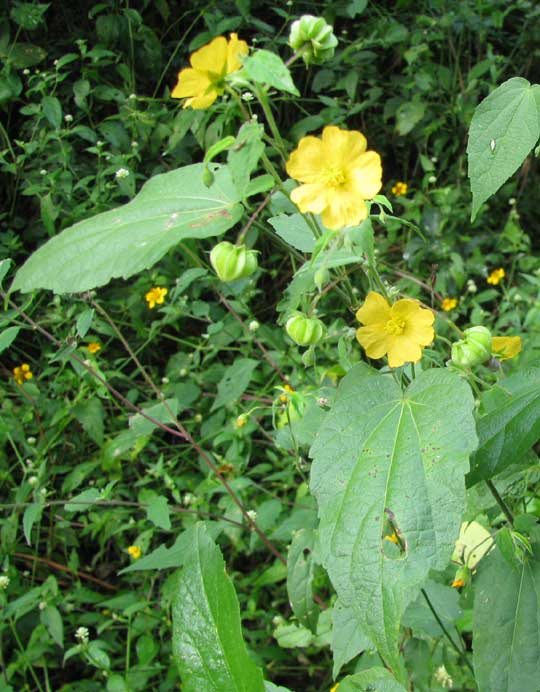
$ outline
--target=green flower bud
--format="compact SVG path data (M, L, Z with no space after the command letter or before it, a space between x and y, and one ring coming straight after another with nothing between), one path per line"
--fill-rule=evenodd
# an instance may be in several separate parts
M485 361L491 356L492 348L492 337L491 333L486 327L480 326L475 326L464 331L464 339L457 342L452 345L451 354L452 363L461 367L471 367L479 364Z
M203 170L202 177L202 181L204 185L208 188L211 187L214 181L214 175L208 166L205 166Z
M338 43L337 39L333 32L333 27L328 24L322 17L317 17L310 15L304 15L300 19L293 22L289 37L289 45L296 52L300 53L306 65L313 64L321 64L332 58L334 54L334 50Z
M210 261L218 277L223 281L230 282L245 278L254 273L258 266L256 251L247 249L244 245L234 245L227 241L222 241L211 250L210 257Z
M315 272L314 277L314 282L316 287L321 291L324 286L328 283L330 276L328 269L322 267Z
M312 346L319 342L323 337L325 333L325 327L322 321L316 318L309 318L304 314L297 312L288 319L285 326L286 331L290 338L297 344L301 346Z

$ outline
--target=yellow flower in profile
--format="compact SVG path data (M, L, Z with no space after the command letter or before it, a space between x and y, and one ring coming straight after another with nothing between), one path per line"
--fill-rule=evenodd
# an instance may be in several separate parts
M493 270L487 278L487 283L491 285L498 285L505 276L505 270L502 268L498 268Z
M156 304L160 305L164 303L164 299L168 292L168 289L159 287L154 287L145 294L145 298L148 304L149 309L155 309Z
M342 130L335 126L328 126L323 129L322 138L307 136L301 139L296 150L292 152L286 164L286 169L289 176L303 183L292 191L291 198L303 214L309 212L322 215L322 222L328 229L337 230L347 226L355 226L368 217L368 210L364 200L372 198L379 192L382 186L382 169L380 155L373 151L367 151L367 140L360 132Z
M399 196L406 195L408 191L408 184L405 182L398 181L391 189L392 194L396 195L394 196Z
M441 305L442 310L446 312L449 312L454 309L458 304L458 300L455 298L451 298L447 297L442 300Z
M33 378L33 374L28 363L23 363L23 364L14 368L13 371L14 378L17 384L21 385L26 380L30 380Z
M243 66L239 56L247 55L249 50L246 42L239 40L236 33L231 33L229 41L223 36L215 38L208 44L193 53L190 57L191 67L181 70L178 75L178 81L171 94L172 98L186 98L182 108L204 109L209 107L225 89L225 77L230 74L239 70Z
M142 549L138 546L136 545L132 545L127 548L127 550L128 554L134 559L132 560L137 560L141 557L142 553Z
M101 346L99 342L91 342L85 346L86 349L89 353L94 354L101 350Z
M500 361L513 358L521 352L522 348L522 339L518 336L494 336L492 339L492 354Z
M367 296L365 302L356 313L356 317L363 326L357 329L356 337L369 358L377 359L387 355L389 366L393 368L401 366L408 362L417 363L422 356L423 348L431 343L434 338L434 313L430 310L422 307L417 300L407 299L399 300L391 306L384 297L375 292L370 292Z
M294 388L290 385L288 383L284 385L283 389L289 394L294 392ZM279 401L286 404L289 399L289 398L286 393L279 396Z

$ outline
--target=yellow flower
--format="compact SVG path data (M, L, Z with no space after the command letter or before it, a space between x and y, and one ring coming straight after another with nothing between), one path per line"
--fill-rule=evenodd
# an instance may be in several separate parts
M518 336L494 336L492 339L492 352L495 357L502 361L502 360L511 359L520 353L522 349L522 339Z
M368 212L365 200L373 197L380 191L382 184L382 169L380 156L375 151L366 151L367 145L366 139L360 132L342 130L335 126L328 126L323 129L322 138L307 136L301 139L296 150L291 153L286 165L287 174L304 184L294 189L291 194L291 199L299 208L302 213L310 212L322 215L322 222L328 229L335 230L348 226L355 226L368 217Z
M294 392L294 388L290 385L289 384L285 384L283 388L285 392L290 393ZM286 394L282 394L279 398L279 402L286 403L289 399L290 398Z
M229 42L223 35L217 38L193 53L190 57L191 67L181 70L178 75L178 81L171 94L172 98L186 98L182 108L207 109L225 89L225 76L239 70L242 66L240 56L249 54L247 42L238 40L237 33L231 33Z
M145 298L147 302L150 309L154 309L157 304L163 304L165 297L168 293L168 289L159 287L154 287L145 294Z
M442 300L441 305L442 310L446 312L450 312L452 310L458 305L458 300L455 298L451 298L447 297Z
M357 329L356 335L357 339L364 349L368 357L376 359L388 355L389 366L393 368L401 366L408 362L416 362L420 360L423 348L432 342L434 338L434 313L430 310L422 307L418 301L410 299L401 299L391 306L387 302L384 297L375 292L370 292L367 296L365 302L357 312L356 317L363 326Z
M338 690L339 684L338 682L337 684L332 687L330 691L331 692L336 692Z
M20 385L26 380L29 380L33 378L33 374L28 363L24 363L20 366L18 366L13 369L13 373L16 383Z
M236 422L236 426L237 428L241 428L245 426L247 424L248 418L245 414L242 414L237 417Z
M91 342L85 346L86 349L89 353L94 354L101 350L101 345L97 342Z
M136 545L132 545L127 548L127 550L128 554L134 559L132 560L137 560L141 557L142 553L142 549L138 546Z
M384 540L397 544L399 543L399 539L395 531L390 535L388 535L384 536Z
M464 580L460 578L456 579L454 579L451 585L451 587L456 588L460 588L464 586L465 584Z
M487 283L493 285L498 285L505 276L505 270L502 268L497 268L491 272L487 279Z
M408 191L408 185L406 182L402 182L398 181L391 189L392 194L396 195L394 196L399 196L406 195Z

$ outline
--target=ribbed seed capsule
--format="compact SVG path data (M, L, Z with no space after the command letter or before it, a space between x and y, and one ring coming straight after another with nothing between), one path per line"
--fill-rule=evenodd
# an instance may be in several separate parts
M254 273L258 266L257 255L256 251L247 249L244 245L234 245L227 241L222 241L211 250L210 257L210 261L218 277L223 281L230 282L245 278Z
M317 344L323 337L326 331L324 323L319 318L310 318L301 313L296 313L287 320L285 327L287 333L294 342L301 346L311 346Z
M479 364L485 361L491 356L492 348L492 337L491 333L486 327L480 326L476 326L465 330L463 336L465 337L452 345L451 354L451 359L454 364L463 367L471 367Z

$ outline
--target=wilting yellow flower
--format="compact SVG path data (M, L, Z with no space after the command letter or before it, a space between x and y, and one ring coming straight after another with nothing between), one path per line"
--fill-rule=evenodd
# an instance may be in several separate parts
M223 36L214 39L208 44L193 53L190 57L191 67L181 70L178 75L178 81L170 96L174 98L186 98L182 108L207 109L225 89L225 76L239 70L243 66L239 56L247 55L249 50L246 42L239 40L236 33L231 33L229 41Z
M505 270L502 268L498 268L493 270L487 278L487 283L493 285L498 285L505 276Z
M382 184L382 169L380 155L373 151L366 151L367 145L366 138L360 132L342 130L335 126L328 126L323 129L322 138L307 136L301 139L296 150L291 153L286 165L287 174L304 184L294 189L291 194L291 199L299 208L302 213L310 212L322 215L322 222L328 229L335 230L348 226L355 226L368 217L368 212L365 200L373 197L380 191Z
M136 545L132 545L127 548L127 550L128 554L134 559L132 560L137 560L141 557L142 553L142 549L138 546Z
M422 307L418 301L410 299L402 299L390 306L382 295L371 291L367 296L365 302L357 312L356 317L363 326L357 329L356 335L357 339L364 349L368 357L377 359L387 355L389 366L393 368L401 366L408 362L416 363L421 358L423 348L431 343L434 338L434 313L430 310Z
M452 310L458 305L458 300L455 298L451 298L447 297L442 300L441 305L442 310L446 312L450 312Z
M408 185L406 182L402 182L398 181L391 189L392 194L396 195L394 196L399 196L406 195L408 191Z
M151 309L155 308L156 304L163 304L165 297L168 293L168 289L159 287L154 287L145 294L145 298L148 304L148 307Z
M454 579L451 585L451 587L456 588L460 588L464 586L465 584L464 580L460 578L456 579Z
M499 360L504 360L513 358L521 352L522 348L522 339L518 336L494 336L492 339L492 354Z
M287 393L291 393L294 392L294 388L290 385L289 384L285 384L283 388ZM279 398L279 402L286 403L289 399L290 398L286 394L282 394Z
M20 385L26 380L30 380L33 378L33 374L28 363L24 363L20 366L18 366L13 369L13 373L16 383Z
M97 342L91 342L85 346L86 349L89 353L94 354L101 350L101 345Z

